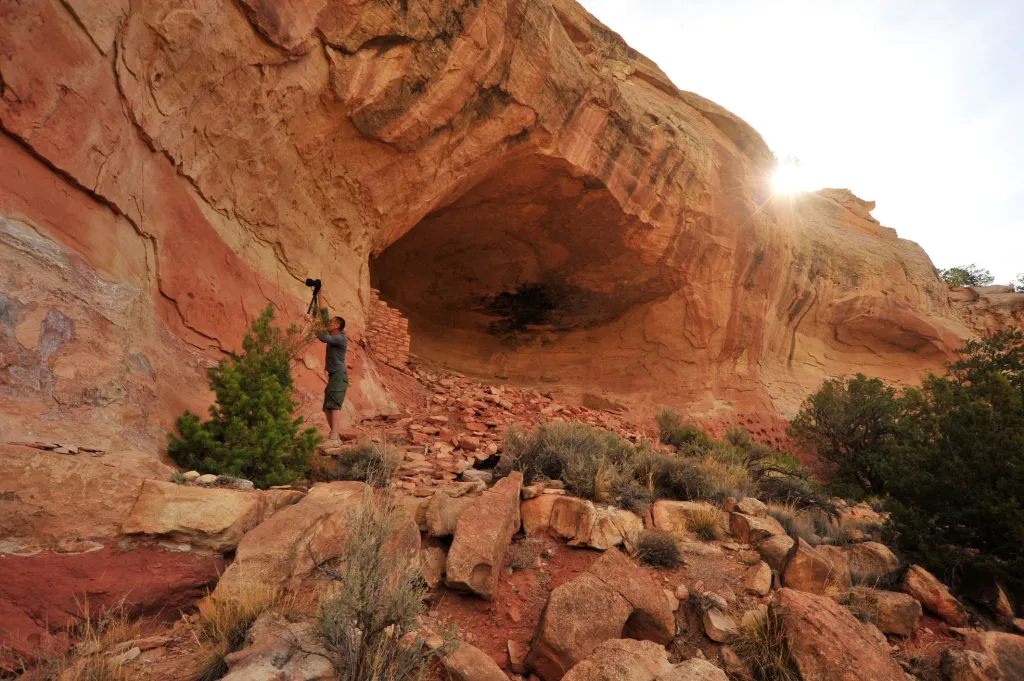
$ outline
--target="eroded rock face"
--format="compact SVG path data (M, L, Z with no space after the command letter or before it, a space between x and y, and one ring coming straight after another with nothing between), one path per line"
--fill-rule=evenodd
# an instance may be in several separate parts
M966 610L962 605L936 577L920 566L913 565L908 570L904 580L903 589L921 603L924 609L934 614L952 626L962 627L968 623L968 615Z
M785 588L778 591L769 608L780 619L787 646L795 666L804 681L860 681L864 679L879 681L905 681L905 674L890 656L883 636L873 637L868 628L845 609L830 598Z
M972 332L1020 322L1024 296L993 290L949 293L923 252L871 218L872 205L840 189L776 201L768 189L774 157L754 129L712 102L677 89L664 74L571 0L433 0L396 4L301 0L287 5L200 0L183 10L166 0L34 1L5 5L0 30L0 156L0 264L7 277L0 299L0 412L2 437L43 437L70 421L116 442L135 442L151 453L184 407L201 412L208 401L202 369L224 349L236 347L249 320L270 301L290 320L305 310L303 278L313 272L325 281L325 299L357 332L364 328L371 278L387 301L409 317L414 351L463 369L532 380L545 376L636 401L675 405L706 421L739 412L765 438L779 433L777 425L823 377L857 369L895 380L916 379ZM393 407L391 378L354 344L347 415ZM317 348L303 360L298 384L314 393L324 385Z

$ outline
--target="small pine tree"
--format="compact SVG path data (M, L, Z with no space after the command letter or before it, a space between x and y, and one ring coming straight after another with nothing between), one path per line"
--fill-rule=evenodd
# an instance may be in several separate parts
M292 399L293 385L291 361L308 341L308 336L294 325L285 331L270 324L274 318L273 306L268 306L253 323L243 340L243 353L232 354L207 371L210 387L215 393L217 402L209 408L210 420L202 422L199 416L187 411L175 423L180 436L169 434L169 455L178 465L201 472L247 478L260 488L291 482L308 471L312 454L320 438L315 428L299 431L304 419L293 415L299 404Z

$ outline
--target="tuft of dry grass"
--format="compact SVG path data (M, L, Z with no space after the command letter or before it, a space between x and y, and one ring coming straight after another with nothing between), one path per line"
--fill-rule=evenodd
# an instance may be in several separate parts
M757 612L753 617L745 617L743 622L730 642L733 649L754 676L757 681L798 681L798 677L793 669L786 644L783 629L777 615L768 610Z
M691 512L686 516L687 528L701 539L707 541L719 539L725 534L721 524L721 515L717 508L711 507L705 507Z
M251 626L262 613L280 604L283 600L279 587L252 579L246 587L238 591L238 596L226 599L209 596L199 604L198 620L192 627L192 634L198 645L197 668L193 677L193 681L214 681L225 675L228 670L226 659L227 655L242 649Z
M634 542L635 546L635 556L637 560L648 566L666 568L675 568L682 564L681 551L675 538L671 533L661 530L647 529L640 532Z
M343 449L340 454L333 456L319 456L314 459L312 470L312 478L318 482L341 481L360 481L379 487L386 486L402 461L402 453L400 449L386 442L363 442Z
M97 611L90 607L87 597L75 600L79 614L79 622L65 629L65 639L73 644L66 648L55 642L45 649L31 665L32 678L41 681L128 681L137 677L137 672L129 670L119 656L123 651L116 648L121 644L139 638L141 634L141 624L131 619L129 609L124 599L112 607ZM22 660L19 664L21 673L29 672L29 664Z

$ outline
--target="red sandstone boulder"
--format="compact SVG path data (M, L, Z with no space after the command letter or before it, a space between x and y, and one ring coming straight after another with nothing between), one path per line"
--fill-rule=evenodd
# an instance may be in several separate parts
M655 528L675 533L686 534L690 533L689 517L695 513L720 512L717 508L705 502L662 500L658 500L651 507L651 515Z
M455 651L444 657L441 662L447 674L448 681L505 681L509 679L492 658L478 648L461 641Z
M619 551L611 548L583 575L554 589L542 615L527 663L544 681L556 681L604 641L626 637L653 641L662 644L670 643L675 633L674 617L663 590L645 571L634 564Z
M734 512L730 514L730 531L738 541L748 544L755 544L775 536L785 536L787 533L780 523L770 516L760 517Z
M584 660L577 664L563 677L563 681L651 681L671 669L667 653L664 647L648 641L640 641L629 639L611 639L603 642Z
M864 542L851 545L847 551L848 562L853 582L867 586L873 586L885 580L900 569L900 561L886 545L876 542Z
M847 593L843 600L855 615L866 617L884 633L905 637L913 635L922 615L921 605L912 597L907 594L862 587L853 587Z
M966 611L957 599L952 596L947 588L937 578L920 566L914 565L908 569L903 584L903 589L921 603L924 609L936 615L949 624L955 626L961 627L966 625L968 620Z
M851 586L849 570L847 563L835 560L825 551L820 551L806 543L803 539L799 539L790 550L781 573L782 583L787 588L823 595L828 589L833 587L841 589Z
M446 583L451 587L470 591L488 599L492 597L500 575L504 555L512 536L520 526L519 506L522 477L521 472L514 472L476 499L475 503L463 512L457 524L452 545L448 554L446 570Z
M785 588L777 592L770 606L771 613L779 619L787 647L794 665L803 681L906 681L905 674L891 658L884 641L877 640L850 612L827 597Z
M1024 678L1024 637L1000 632L970 632L965 639L964 650L948 649L942 656L942 670L948 681L1014 681Z
M763 560L776 572L781 572L789 552L793 547L795 543L793 539L787 535L780 535L768 538L758 543L756 547Z

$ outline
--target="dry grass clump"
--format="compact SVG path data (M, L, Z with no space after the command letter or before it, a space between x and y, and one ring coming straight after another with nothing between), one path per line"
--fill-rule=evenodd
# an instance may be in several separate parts
M669 445L681 450L686 449L695 449L710 448L714 443L713 439L702 429L695 425L685 423L680 415L676 412L667 409L658 413L655 417L659 432L659 439L664 444Z
M398 448L386 443L363 442L343 449L341 453L335 456L319 456L314 462L312 470L312 478L318 482L341 481L356 481L365 482L378 487L385 487L402 461L402 453Z
M216 681L228 672L226 656L243 648L250 628L257 618L264 612L279 605L283 600L279 587L252 579L245 587L239 590L237 596L230 598L218 598L208 597L199 604L198 620L192 627L192 634L199 648L196 658L198 662L196 671L192 677L194 681Z
M530 537L524 537L524 538L511 544L509 566L513 571L519 571L531 568L535 565L537 559L540 554L543 542L536 538Z
M420 619L423 613L427 588L417 563L407 556L397 554L391 546L393 537L401 529L402 515L389 493L378 499L368 488L359 507L351 512L347 520L351 533L337 560L319 564L320 571L341 586L321 603L315 632L331 660L338 681L402 681L421 678L433 661L450 653L457 644L453 628L440 633L440 643L427 647L420 631Z
M745 617L743 622L730 642L733 650L750 671L756 681L798 681L798 677L793 669L786 644L783 629L778 617L770 610L758 612L751 617Z
M119 656L124 650L117 649L120 645L141 637L141 624L131 619L129 609L123 599L112 607L101 610L92 610L86 597L80 600L76 598L76 604L80 614L78 623L65 629L66 640L74 643L66 649L56 641L48 645L31 664L24 660L17 663L17 679L22 674L31 673L31 678L40 681L128 681L136 677L138 673L130 671Z
M635 558L643 564L654 567L667 568L676 568L682 564L681 552L675 538L671 533L661 530L646 529L640 532L634 541L635 549Z
M702 540L709 541L722 538L724 535L724 529L721 522L721 514L718 509L711 507L697 509L689 513L686 517L687 525L687 529L695 534Z

